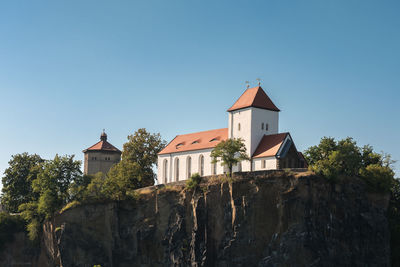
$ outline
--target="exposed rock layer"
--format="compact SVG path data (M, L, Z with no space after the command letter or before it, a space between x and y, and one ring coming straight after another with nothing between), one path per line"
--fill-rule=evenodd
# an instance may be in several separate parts
M305 174L294 177L281 172L243 173L240 178L231 183L214 178L209 179L194 192L185 190L182 183L164 187L152 187L140 191L140 198L136 201L87 205L68 210L45 224L40 255L33 259L38 266L92 266L98 263L102 266L212 266L390 266L389 232L385 215L387 200L386 196L367 194L362 183L355 178L333 185L318 177Z

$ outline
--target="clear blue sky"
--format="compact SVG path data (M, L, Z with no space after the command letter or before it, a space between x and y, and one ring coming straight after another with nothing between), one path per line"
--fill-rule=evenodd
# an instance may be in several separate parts
M76 154L77 159L83 159L82 150L97 142L102 129L106 129L110 142L120 148L129 134L142 126L153 132L160 132L164 139L169 140L177 134L227 127L227 110L245 89L245 81L250 80L254 86L256 77L263 79L263 87L280 109L280 131L291 131L299 151L318 143L322 136L331 136L337 138L354 137L360 145L371 144L377 150L392 154L394 159L400 160L399 136L400 132L400 6L399 1L178 1L131 1L70 0L66 1L1 1L0 6L0 138L1 142L0 173L6 168L11 155L24 152L35 153L50 159L56 154ZM396 170L400 174L400 164L396 163Z

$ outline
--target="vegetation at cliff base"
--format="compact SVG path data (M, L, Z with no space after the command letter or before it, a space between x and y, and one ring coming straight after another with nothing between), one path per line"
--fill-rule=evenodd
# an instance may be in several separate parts
M233 166L239 163L244 160L250 160L249 156L248 156L246 151L246 147L242 139L238 138L232 138L222 141L216 146L214 148L211 153L212 163L215 164L220 161L222 166L227 166L230 177L232 174Z

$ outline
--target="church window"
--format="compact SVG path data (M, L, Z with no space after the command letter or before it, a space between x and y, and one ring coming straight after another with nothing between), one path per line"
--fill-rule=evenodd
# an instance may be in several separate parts
M264 130L264 123L261 124L261 129Z
M241 126L239 122L238 124L238 131L242 130L241 129Z
M191 158L189 155L187 158L187 178L190 178L191 176Z
M176 158L175 161L175 181L178 181L179 179L179 158Z
M167 179L168 167L168 163L167 159L164 159L163 166L163 174L164 182L167 183Z
M266 167L266 160L264 160L266 159L262 160L262 168L265 169Z
M200 176L204 176L204 156L202 155L200 155L199 160L199 170Z
M216 175L217 171L217 164L216 163L212 163L212 174L215 175Z

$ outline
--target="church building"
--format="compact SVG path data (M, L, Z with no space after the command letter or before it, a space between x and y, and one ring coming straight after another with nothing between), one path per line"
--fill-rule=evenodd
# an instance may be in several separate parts
M84 156L84 175L90 175L95 174L101 172L105 174L109 171L112 166L120 161L122 152L107 141L107 134L103 131L100 137L100 141L88 148L83 150Z
M233 167L233 172L243 172L289 168L304 168L306 164L304 158L301 153L297 151L296 147L290 133L279 133L279 110L261 87L259 86L252 88L248 88L228 110L228 128L217 129L181 135L177 135L158 155L158 177L159 183L166 183L188 179L194 173L198 173L202 176L225 174L228 168L221 166L220 162L213 164L210 154L214 147L220 142L229 138L242 138L246 147L250 161L243 161Z

